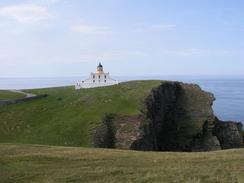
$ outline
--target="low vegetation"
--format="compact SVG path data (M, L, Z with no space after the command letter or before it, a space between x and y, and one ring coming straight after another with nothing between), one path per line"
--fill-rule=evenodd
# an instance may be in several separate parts
M131 81L108 87L97 88L89 89L75 90L73 86L69 87L52 88L31 90L27 90L28 93L41 94L48 94L48 97L17 104L9 105L10 106L0 107L0 142L17 143L21 143L74 146L92 146L91 139L92 139L91 135L94 129L102 120L105 113L110 113L133 116L139 114L141 105L153 87L159 85L161 81Z
M7 100L18 99L26 97L24 96L26 95L22 94L6 90L0 90L0 100Z
M184 182L191 183L240 183L244 182L244 149L236 149L212 152L196 153L172 153L164 152L160 153L150 152L142 152L102 149L79 148L67 147L44 146L30 145L20 145L0 144L0 182L9 183L15 182L16 183L43 182L47 183L78 182L106 183L133 182L171 182L180 183Z

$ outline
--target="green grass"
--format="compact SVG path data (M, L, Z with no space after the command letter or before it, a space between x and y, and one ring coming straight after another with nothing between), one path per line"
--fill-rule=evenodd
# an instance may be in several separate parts
M17 99L24 98L25 96L26 95L22 94L6 90L0 90L0 100L4 100Z
M132 81L108 87L89 89L75 90L74 87L64 87L33 90L29 90L26 92L37 94L48 94L48 97L8 106L0 108L0 142L40 144L74 146L91 146L91 135L95 126L96 126L100 123L102 118L105 113L115 113L121 115L127 115L132 116L140 114L141 105L153 87L159 85L160 81Z
M0 144L0 183L28 183L33 182L44 183L62 183L67 182L78 183L82 182L103 183L138 182L143 183L164 182L185 183L244 183L244 149L237 149L222 151L211 152L193 153L144 152L126 151L118 150L65 147L46 146L28 145Z

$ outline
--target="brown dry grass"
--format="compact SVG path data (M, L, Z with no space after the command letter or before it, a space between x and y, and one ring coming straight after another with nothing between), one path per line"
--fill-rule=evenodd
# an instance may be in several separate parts
M236 183L244 183L244 149L238 149L214 152L192 153L174 153L164 152L160 153L152 152L141 152L117 150L81 148L50 146L26 145L0 144L0 182L9 183L15 182L17 183L40 182L51 183L56 182L60 183L65 182L102 182L106 183L115 182L178 182L201 183Z

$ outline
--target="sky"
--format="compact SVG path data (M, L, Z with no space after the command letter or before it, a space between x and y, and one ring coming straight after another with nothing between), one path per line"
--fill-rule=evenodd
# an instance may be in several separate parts
M167 75L244 75L244 0L238 0L137 0L30 0L0 0L0 77L52 77L85 76L96 69L97 64L101 60L105 70L116 76L144 76Z

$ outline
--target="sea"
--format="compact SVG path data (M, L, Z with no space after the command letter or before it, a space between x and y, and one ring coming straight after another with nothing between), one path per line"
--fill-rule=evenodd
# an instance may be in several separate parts
M133 80L148 80L153 79L168 80L181 81L187 83L194 83L199 85L202 89L213 93L216 99L214 103L213 107L215 114L219 119L227 121L229 120L242 122L244 125L244 76L238 76L234 77L226 76L121 76L115 77L117 76L113 77L121 82ZM5 89L29 89L38 88L55 87L73 85L78 81L86 78L81 76L82 77L67 77L33 78L0 78L0 90Z

